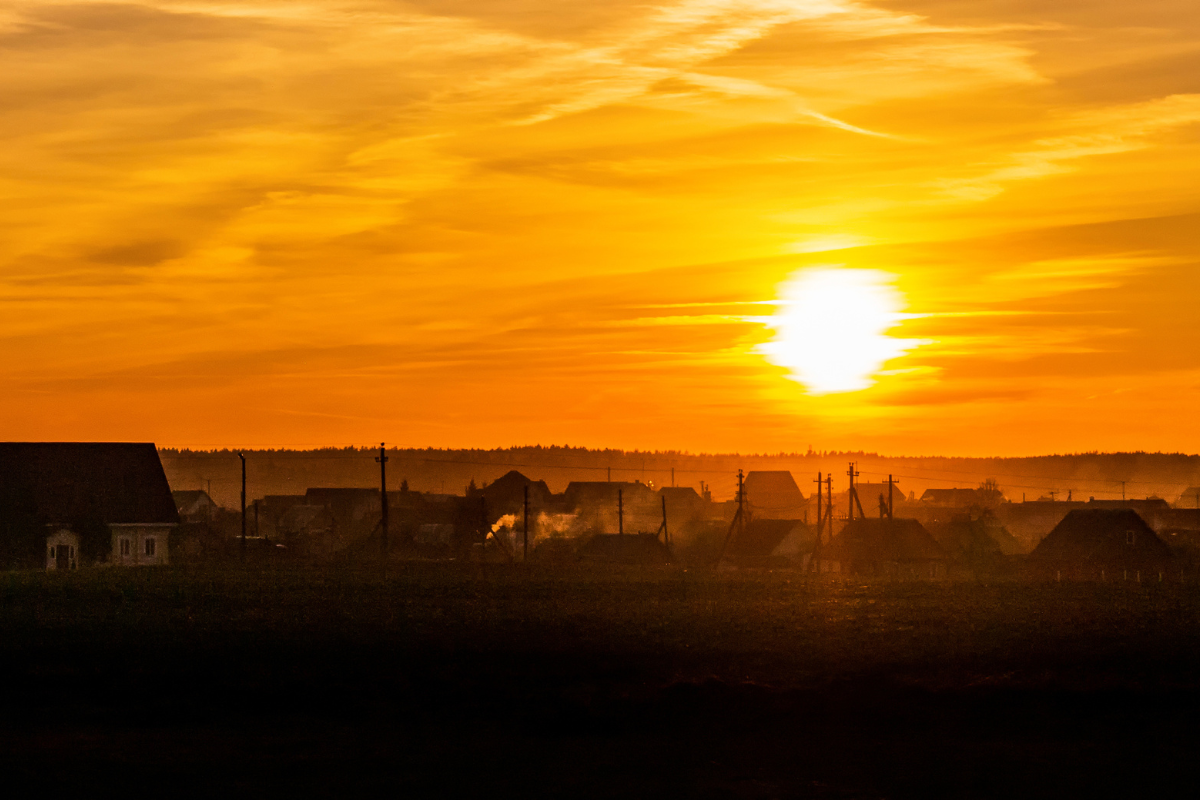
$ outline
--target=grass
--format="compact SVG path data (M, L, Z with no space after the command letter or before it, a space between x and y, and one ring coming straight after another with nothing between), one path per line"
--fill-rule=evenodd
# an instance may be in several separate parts
M0 576L0 675L10 689L3 697L5 769L43 775L65 749L93 775L117 774L130 753L146 753L138 775L178 778L183 772L206 791L296 783L299 790L402 787L416 793L475 792L563 795L797 796L1038 796L1131 786L1163 792L1194 776L1190 757L1200 690L1200 585L1172 583L867 583L820 580L788 572L723 574L678 569L551 571L410 563L385 580L366 572L99 570L67 575L12 573Z

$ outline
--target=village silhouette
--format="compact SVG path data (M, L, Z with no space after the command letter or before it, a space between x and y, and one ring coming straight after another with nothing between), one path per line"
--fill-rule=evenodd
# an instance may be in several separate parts
M1191 484L1190 457L1139 455L1140 477L1114 479L1118 489L1179 483L1175 497L1011 496L997 477L957 486L877 471L886 465L870 454L803 454L816 472L797 475L778 458L694 457L561 450L468 452L354 448L314 451L161 451L150 443L0 443L0 507L4 568L0 668L8 678L0 760L10 775L73 792L124 779L134 762L141 787L186 779L191 790L315 793L395 791L423 796L950 797L1070 796L1124 789L1170 794L1194 780L1200 639L1200 489ZM1129 457L1094 455L1072 465L1086 470ZM1056 484L1087 486L1064 473ZM313 477L333 485L297 487Z

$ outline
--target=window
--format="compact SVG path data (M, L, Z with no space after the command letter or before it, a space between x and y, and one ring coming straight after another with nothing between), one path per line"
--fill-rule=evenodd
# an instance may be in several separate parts
M129 556L131 551L130 540L126 538L119 539L119 551L121 556Z
M1130 530L1126 532L1126 539L1127 545L1133 546L1135 543L1136 535L1135 531Z
M144 546L145 556L154 556L156 553L156 539L152 537L145 538Z

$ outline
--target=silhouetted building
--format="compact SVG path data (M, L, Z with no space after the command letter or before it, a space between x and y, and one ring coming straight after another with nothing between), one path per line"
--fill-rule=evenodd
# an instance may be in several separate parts
M733 563L742 566L766 566L781 544L795 533L803 541L808 531L808 527L802 520L768 519L759 518L750 520L741 531L735 532L726 553L726 558ZM815 542L815 534L808 536Z
M971 488L954 488L946 489L927 489L920 498L920 503L928 505L957 508L965 508L982 504L982 498L979 490Z
M1179 495L1175 504L1175 508L1200 509L1200 486L1190 486Z
M337 533L333 515L325 505L292 505L278 519L275 524L276 535L286 547L290 555L301 558L314 559L324 559L330 557L344 546Z
M178 490L171 493L177 509L181 522L188 523L198 523L210 520L217 511L218 507L205 490Z
M534 481L514 469L476 492L486 500L489 514L494 518L509 514L522 514L524 509L525 491L527 486L531 514L546 507L550 500L551 494L545 481Z
M795 520L804 518L806 510L805 498L790 472L785 470L772 470L770 471L750 471L745 477L743 486L745 502L752 517L758 519Z
M867 518L850 521L820 554L820 571L901 579L935 579L945 577L948 558L946 552L920 523L913 519L879 519Z
M577 549L577 557L582 561L616 564L649 566L666 564L672 561L670 550L653 534L641 533L624 535L612 534L597 534L590 537Z
M1170 549L1134 510L1128 509L1089 509L1073 509L1050 533L1027 558L1032 568L1046 576L1054 575L1079 579L1132 578L1137 574L1146 577L1162 572L1169 566L1173 557Z
M597 506L616 506L619 492L623 503L630 506L651 504L655 499L653 490L641 482L593 481L571 481L564 492L564 504L567 509L584 509Z
M0 560L11 566L44 566L49 569L74 569L84 564L102 562L127 565L167 564L170 534L179 525L179 516L155 446L148 443L0 443Z

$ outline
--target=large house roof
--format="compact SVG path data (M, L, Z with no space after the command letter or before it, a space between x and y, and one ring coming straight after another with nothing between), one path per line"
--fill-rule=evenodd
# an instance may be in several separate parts
M1035 562L1118 564L1162 563L1173 557L1169 546L1163 542L1133 509L1076 509L1071 511L1031 553L1029 559Z
M848 523L829 545L829 549L821 555L822 559L833 561L856 562L882 562L941 561L947 558L945 551L925 528L915 519L890 519L860 518Z
M773 471L750 471L746 476L743 486L746 500L753 516L769 518L794 519L800 515L805 503L804 497L790 472L783 470Z
M177 524L180 518L155 445L151 443L67 443L9 442L0 444L0 517L34 517L45 524L68 524L87 520L111 524Z

